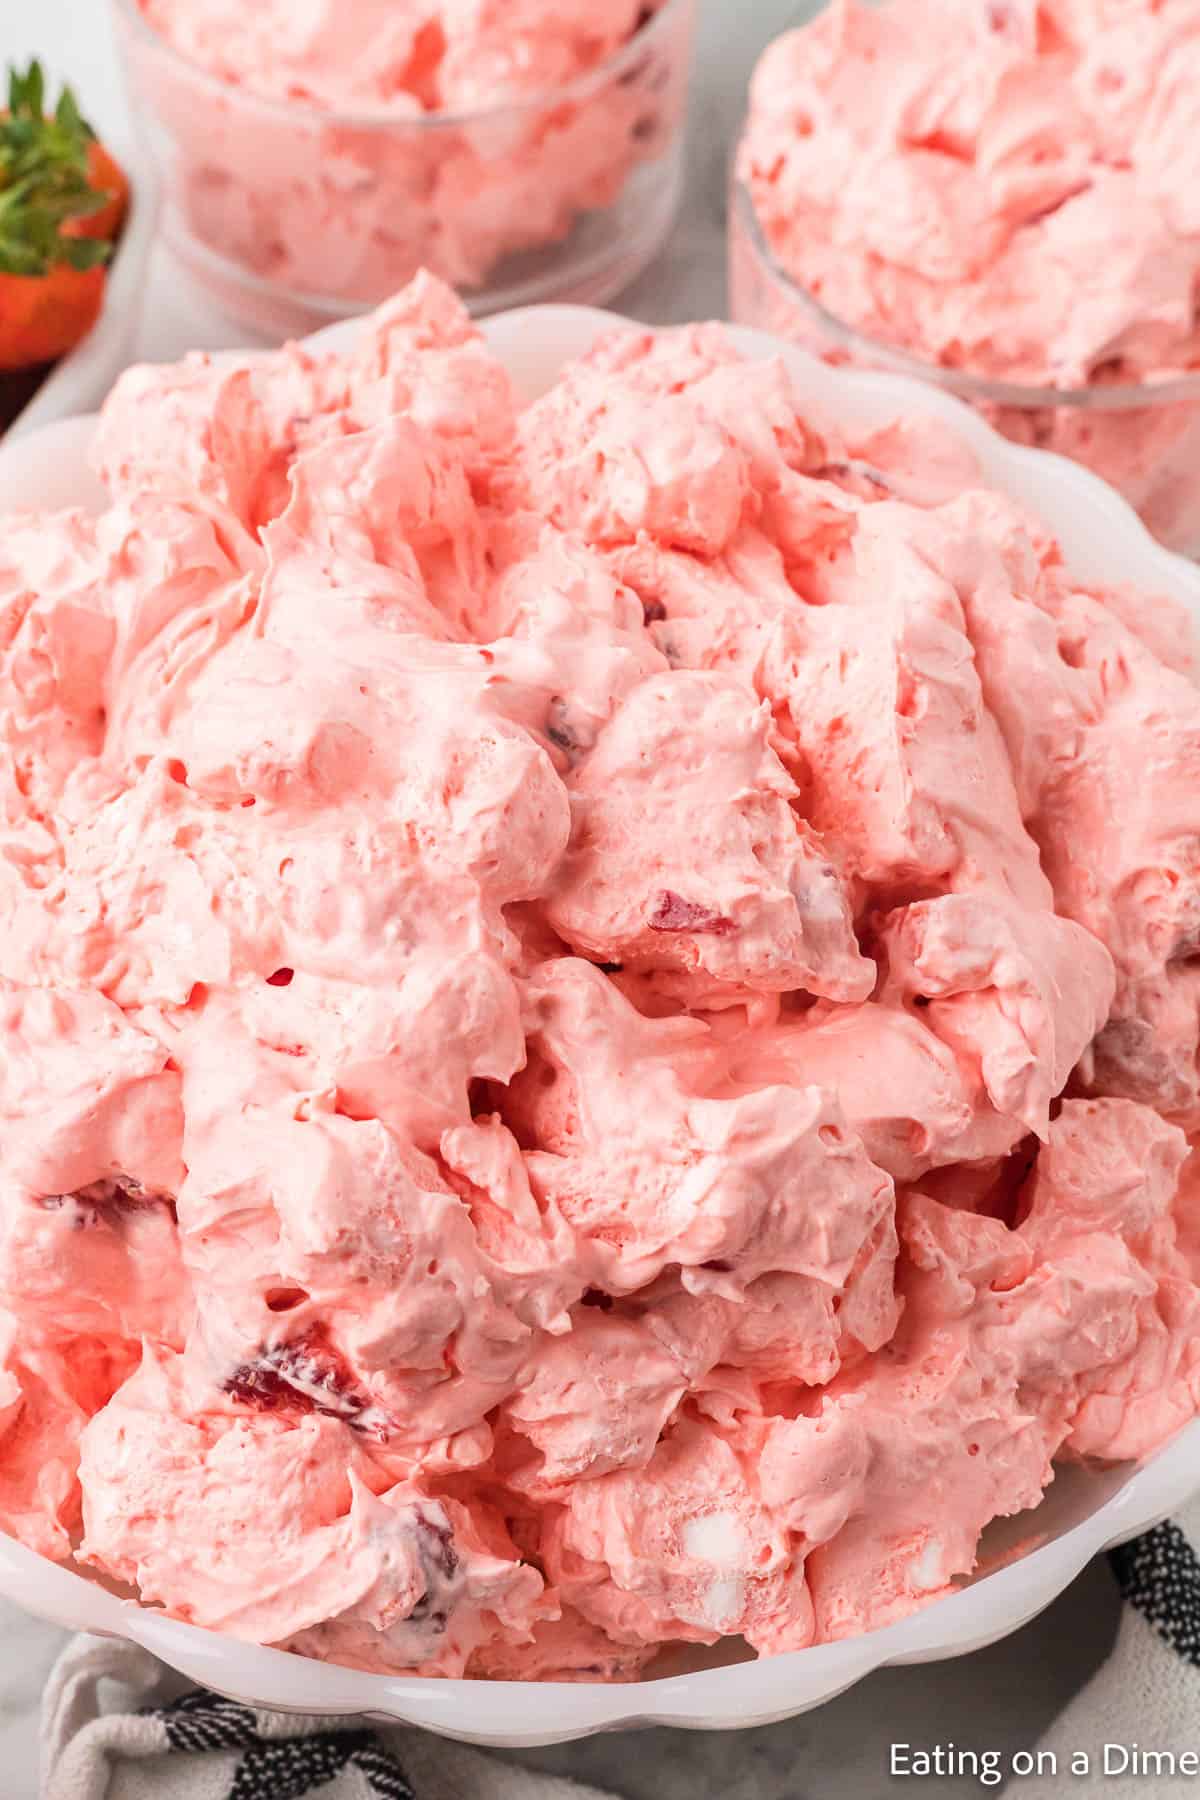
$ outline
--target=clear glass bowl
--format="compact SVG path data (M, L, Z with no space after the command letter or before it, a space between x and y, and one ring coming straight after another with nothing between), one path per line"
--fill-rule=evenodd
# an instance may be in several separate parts
M343 115L302 103L264 98L222 80L181 55L150 27L135 0L112 0L117 38L139 132L162 177L165 235L177 255L228 314L273 337L304 332L373 307L426 267L455 285L476 314L548 300L598 303L624 287L655 254L673 222L682 185L683 137L696 0L666 0L626 45L561 89L497 108L458 113Z
M730 316L734 321L787 337L829 361L898 372L939 386L975 407L1007 440L1068 456L1098 474L1127 499L1150 530L1167 547L1200 560L1200 373L1140 384L1103 384L1063 389L1001 382L925 361L883 341L864 335L834 316L781 266L767 241L750 194L734 168L731 180L728 247Z

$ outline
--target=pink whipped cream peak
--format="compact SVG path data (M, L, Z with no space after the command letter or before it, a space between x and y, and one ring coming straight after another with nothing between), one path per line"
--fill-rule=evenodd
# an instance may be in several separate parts
M933 361L1007 379L1061 386L1177 373L1200 365L1195 296L1200 247L1200 104L1194 74L1200 51L1200 6L1189 0L1149 7L1126 0L887 0L836 0L813 21L773 42L757 68L739 166L769 245L786 270L842 322Z
M109 401L95 442L105 510L8 520L0 550L0 1032L0 1524L45 1555L81 1561L179 1618L368 1669L511 1678L630 1679L666 1645L740 1636L767 1654L888 1622L968 1577L987 1522L1036 1503L1059 1456L1145 1456L1198 1406L1199 1180L1185 1133L1200 1126L1200 877L1190 811L1200 726L1193 646L1170 610L1075 583L1045 528L981 485L967 452L904 423L860 443L805 412L781 362L742 362L717 327L615 334L526 406L455 299L425 278L367 322L349 355L289 350L128 374Z
M232 0L137 0L144 18L175 50L219 78L263 96L338 111L392 112L399 118L437 110L470 112L554 91L625 44L652 11L637 0L465 0L357 0L348 8L342 0L260 0L249 8Z

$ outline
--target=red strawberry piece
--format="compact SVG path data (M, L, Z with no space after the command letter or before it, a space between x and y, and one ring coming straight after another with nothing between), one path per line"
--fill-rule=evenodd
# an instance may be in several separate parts
M689 900L670 890L661 890L655 897L653 907L647 921L650 929L667 932L727 935L735 930L734 920Z
M148 1189L133 1177L122 1175L95 1181L71 1193L44 1196L37 1203L43 1210L56 1211L71 1208L76 1212L75 1224L77 1229L89 1229L103 1224L118 1225L123 1217L162 1206L175 1218L175 1202L172 1196Z
M419 1508L413 1513L418 1553L426 1590L408 1616L408 1623L427 1625L432 1633L439 1635L444 1631L454 1602L459 1558L453 1542L453 1531L447 1520L430 1509Z
M315 1326L296 1337L262 1349L254 1359L238 1366L223 1384L225 1391L243 1404L262 1411L288 1410L314 1412L336 1418L380 1440L387 1435L384 1416L359 1386L344 1359L331 1343L322 1327Z

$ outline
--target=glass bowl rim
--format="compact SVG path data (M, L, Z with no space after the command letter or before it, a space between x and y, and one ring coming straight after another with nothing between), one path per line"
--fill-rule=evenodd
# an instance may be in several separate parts
M497 104L471 108L422 111L409 115L381 108L346 111L259 93L224 79L177 48L147 21L138 0L111 0L113 11L135 37L216 97L289 123L324 129L355 128L397 133L462 129L496 123L587 97L617 80L666 32L666 20L691 17L696 0L662 0L656 11L622 45L557 88L540 90Z
M739 228L766 278L835 342L865 362L938 386L969 402L1029 410L1068 407L1097 411L1122 411L1200 401L1200 370L1144 382L1095 384L1073 387L1006 382L949 366L932 363L896 345L858 330L830 311L783 267L769 244L748 185L739 172L736 150L731 167L731 255L735 241L733 228Z

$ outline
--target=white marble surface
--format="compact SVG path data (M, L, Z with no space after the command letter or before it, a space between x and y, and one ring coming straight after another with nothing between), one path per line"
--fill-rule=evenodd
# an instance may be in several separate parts
M1004 1644L957 1662L884 1672L815 1714L772 1728L743 1734L625 1733L523 1757L525 1761L611 1787L629 1800L817 1800L875 1800L897 1785L887 1774L888 1745L895 1740L1011 1750L1031 1743L1105 1653L1115 1630L1117 1600L1106 1570L1094 1566L1044 1617ZM683 215L665 253L623 299L624 310L654 323L723 312L722 218L726 160L753 60L766 40L807 7L792 0L701 0L702 24L694 103L689 187ZM105 0L0 0L0 51L3 61L37 51L55 74L71 78L101 130L126 139L125 109L108 36ZM0 1800L34 1800L37 1794L36 1715L41 1688L61 1637L55 1630L0 1603ZM237 329L210 312L161 253L151 268L138 349L148 359L171 357L190 347L218 348L239 342ZM970 1779L938 1781L939 1800L964 1800L982 1790Z

